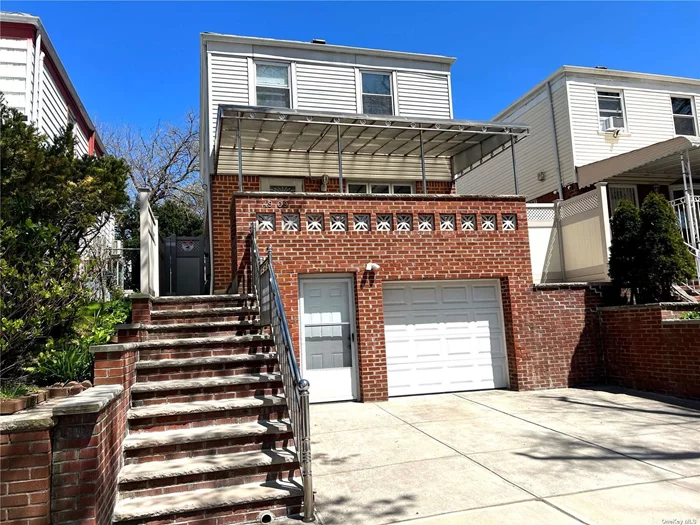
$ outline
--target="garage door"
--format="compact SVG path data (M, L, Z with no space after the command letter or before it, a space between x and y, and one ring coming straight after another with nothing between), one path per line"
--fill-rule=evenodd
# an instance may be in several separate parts
M457 281L384 283L383 294L389 396L507 387L508 383L499 285L498 281L481 281Z

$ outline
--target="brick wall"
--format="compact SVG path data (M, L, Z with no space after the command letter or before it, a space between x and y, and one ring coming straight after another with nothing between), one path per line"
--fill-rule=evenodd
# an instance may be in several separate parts
M0 434L0 522L9 525L21 524L34 525L46 524L50 522L51 453L51 445L50 428L31 430L23 432L10 432Z
M598 307L602 305L602 292L590 286L578 284L558 285L536 285L531 298L530 311L527 323L530 337L528 357L520 364L522 377L521 389L538 389L600 384L603 380Z
M244 275L249 260L248 241L250 225L259 213L276 212L276 231L258 231L258 241L261 248L272 244L276 271L294 340L299 347L298 274L342 273L354 275L356 307L361 398L366 401L386 399L387 395L382 288L383 282L401 280L497 279L501 282L511 386L518 389L520 378L515 364L528 335L524 324L531 279L525 204L521 199L485 199L454 197L423 197L331 196L287 196L271 202L273 207L269 208L270 197L251 194L236 194L234 207L235 267L242 289L246 286ZM424 213L435 213L435 223L439 229L439 214L455 214L459 222L460 213L476 213L478 222L481 214L497 214L498 220L497 231L462 231L458 222L457 231L417 231L417 215ZM329 219L331 213L347 213L351 229L353 213L371 213L371 232L330 231ZM377 213L409 213L413 215L413 231L375 231ZM302 227L300 232L281 231L281 212L301 214ZM307 232L304 221L307 213L324 213L325 231ZM518 230L502 231L502 213L517 215ZM374 277L363 270L370 260L382 266ZM283 200L287 207L278 209Z
M700 398L700 321L679 321L679 309L667 310L661 305L647 305L634 307L614 307L601 309L603 351L609 384L690 398Z
M232 272L231 231L230 213L231 201L233 194L238 191L238 175L212 175L212 210L213 240L214 250L213 263L216 293L225 293L230 285ZM447 194L454 193L454 184L447 181L428 181L427 188L429 194ZM243 182L243 189L247 192L259 192L259 176L245 176ZM304 183L305 192L320 192L320 178L305 178ZM338 179L330 178L328 185L328 192L338 192ZM422 191L422 181L414 181L417 191Z
M122 461L122 445L126 432L126 415L129 404L128 391L115 387L93 387L74 397L50 402L35 409L0 419L0 522L11 524L48 524L79 523L101 525L109 525L116 496L117 477Z

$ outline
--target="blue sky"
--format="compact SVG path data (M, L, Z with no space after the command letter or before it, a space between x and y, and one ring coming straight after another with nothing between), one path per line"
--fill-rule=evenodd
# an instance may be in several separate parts
M324 2L23 2L3 1L2 10L27 12L40 16L86 107L96 121L124 122L147 128L159 121L178 121L188 108L198 108L199 33L206 31L307 41L321 37L334 44L450 55L458 58L453 68L454 117L485 121L563 64L588 66L603 65L612 68L700 78L697 37L700 30L700 3L602 2L514 3Z

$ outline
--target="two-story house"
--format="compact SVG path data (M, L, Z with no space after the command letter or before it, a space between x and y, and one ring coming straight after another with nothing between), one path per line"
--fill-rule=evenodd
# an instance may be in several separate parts
M96 129L54 47L40 19L29 14L2 12L0 16L0 90L7 105L24 113L28 122L32 123L50 140L69 123L74 123L75 147L76 154L101 155L105 150Z
M505 155L484 164L475 163L457 175L456 188L458 193L501 193L517 191L531 202L546 203L556 200L576 198L595 189L595 185L606 185L606 216L611 215L621 199L627 199L639 206L650 192L659 191L672 201L686 242L697 258L700 273L700 123L697 103L700 99L700 79L695 79L594 68L563 66L497 115L495 120L523 122L531 127L531 135L515 149L514 160ZM574 245L585 245L570 237L570 260L579 259ZM582 273L604 279L607 270Z

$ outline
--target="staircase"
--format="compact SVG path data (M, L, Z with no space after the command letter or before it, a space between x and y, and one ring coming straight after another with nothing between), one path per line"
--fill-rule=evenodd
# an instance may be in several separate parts
M124 442L124 465L118 477L118 498L113 517L115 523L266 523L276 517L300 514L303 494L299 473L299 463L278 361L268 327L261 325L256 301L252 295L227 295L222 296L166 297L154 298L150 324L144 327L148 335L144 342L127 343L137 349L136 382L131 390L131 408L128 414L129 433Z

